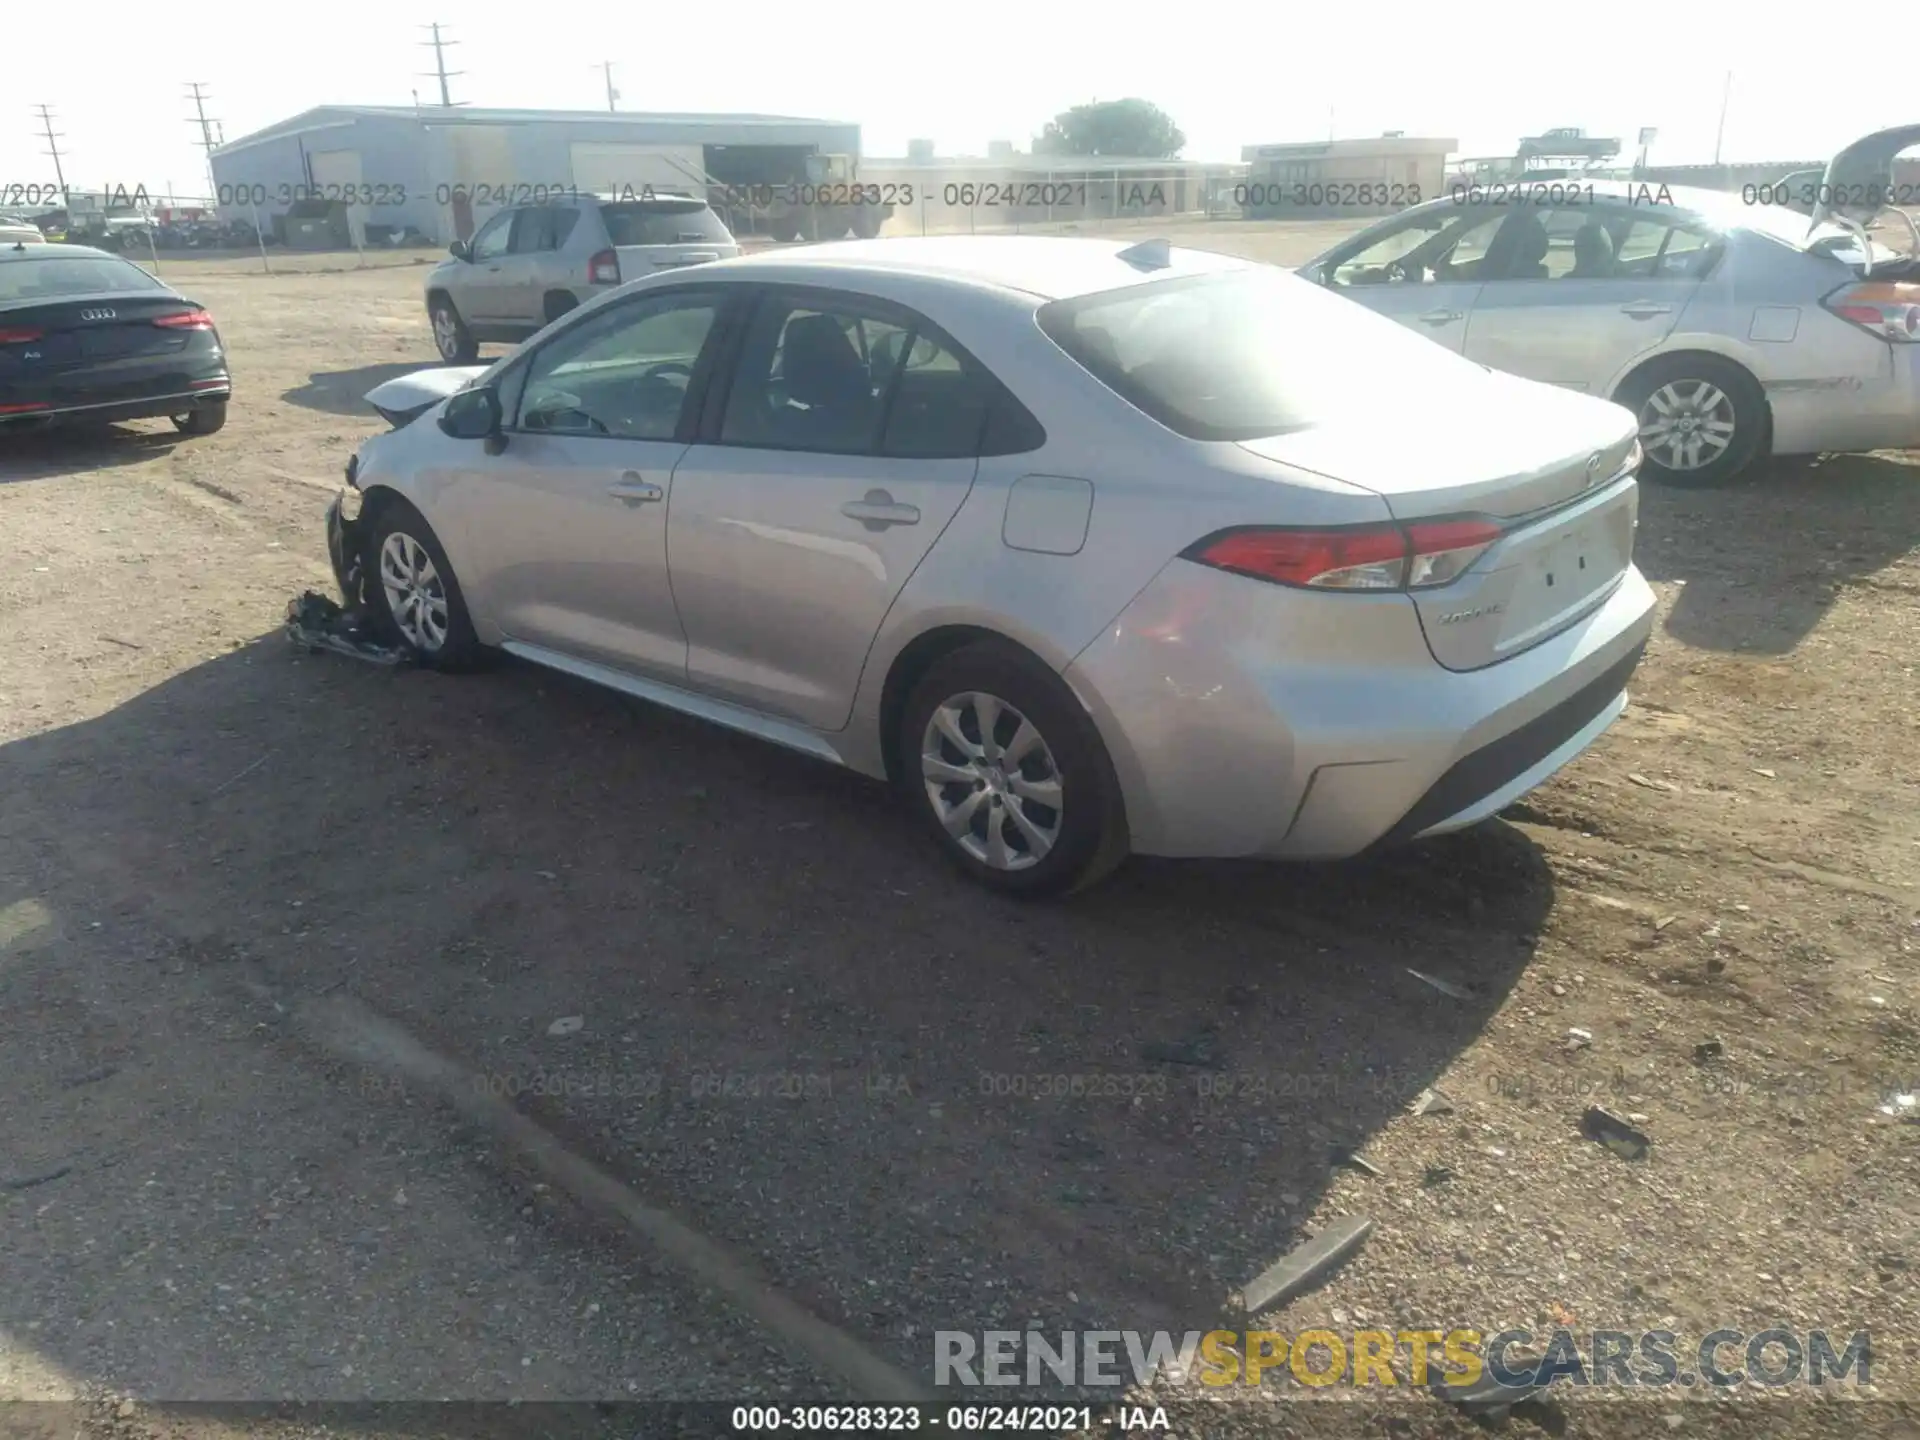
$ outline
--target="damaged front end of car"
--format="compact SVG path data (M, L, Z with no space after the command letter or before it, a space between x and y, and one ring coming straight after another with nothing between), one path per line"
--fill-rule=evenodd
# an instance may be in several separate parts
M358 455L348 461L343 487L326 509L325 524L329 558L341 599L337 601L310 589L289 603L286 623L290 640L313 653L328 651L382 665L399 665L409 655L373 601L374 578L368 573L366 537L362 527L364 498L358 487Z

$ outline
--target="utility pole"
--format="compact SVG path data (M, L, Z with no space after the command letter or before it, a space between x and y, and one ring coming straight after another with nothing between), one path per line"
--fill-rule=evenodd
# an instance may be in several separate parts
M50 108L43 104L37 107L48 149L44 152L52 159L55 171L56 179L63 201L66 194L66 185L57 140L65 137L55 133L52 127L53 119Z
M435 50L435 72L427 72L438 79L442 108L452 108L455 103L451 100L448 79L461 75L465 72L449 72L445 67L444 49L454 46L459 42L442 39L440 26L437 22L425 27L431 31L431 39L421 43Z
M1716 137L1716 143L1713 163L1717 166L1721 163L1723 139L1733 73L1730 69L1726 74L1723 90L1723 97Z
M612 61L603 61L595 68L601 68L605 75L605 84L608 108L611 113L617 111L617 102L620 97L619 92L614 86L612 75Z
M211 161L212 152L221 142L216 137L214 127L220 122L205 115L204 83L190 83L189 97L195 104L195 115L188 118L188 123L198 125L201 136L200 142L206 157L206 173L210 187L209 200L218 204L218 184L213 172Z

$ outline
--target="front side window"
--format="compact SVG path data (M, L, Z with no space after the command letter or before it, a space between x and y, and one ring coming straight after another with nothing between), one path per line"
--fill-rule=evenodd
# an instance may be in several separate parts
M1480 280L1486 257L1507 213L1491 206L1468 209L1438 208L1409 215L1386 233L1335 264L1329 278L1335 287Z
M606 310L575 326L540 348L527 368L516 427L525 431L582 434L641 440L673 440L682 417L695 367L715 324L721 302L716 295L657 296Z
M492 218L475 236L471 244L469 253L476 262L497 259L507 254L514 212L505 212Z

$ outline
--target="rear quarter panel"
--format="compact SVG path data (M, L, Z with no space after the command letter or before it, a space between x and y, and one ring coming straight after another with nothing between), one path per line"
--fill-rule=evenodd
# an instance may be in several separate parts
M1728 359L1751 372L1765 390L1774 425L1773 453L1799 453L1814 449L1848 449L1857 441L1871 441L1877 413L1902 401L1891 348L1824 311L1820 300L1850 279L1852 272L1840 262L1803 253L1751 232L1734 231L1720 265L1699 287L1674 329L1654 351L1634 357L1611 376L1605 393L1616 393L1633 371L1655 356L1698 351Z

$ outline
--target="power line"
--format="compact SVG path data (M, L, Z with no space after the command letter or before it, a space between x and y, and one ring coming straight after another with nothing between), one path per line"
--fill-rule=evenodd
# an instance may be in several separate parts
M606 92L608 108L610 112L617 111L617 102L620 97L620 93L613 84L612 70L613 62L609 61L603 61L595 68L601 68L605 74Z
M438 79L442 108L452 108L456 102L451 101L448 79L464 74L464 72L449 72L446 68L444 50L460 43L442 39L440 24L434 23L425 27L431 31L432 39L420 43L424 46L430 46L435 52L435 71L421 73Z
M48 149L42 153L46 154L52 159L58 185L63 196L66 191L66 185L57 140L65 137L52 129L53 117L49 107L43 104L37 107Z

